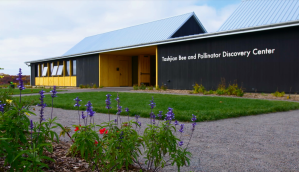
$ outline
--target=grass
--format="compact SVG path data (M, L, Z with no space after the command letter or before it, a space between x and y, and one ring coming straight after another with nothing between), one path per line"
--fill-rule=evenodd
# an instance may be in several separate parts
M43 90L47 92L49 92L54 89L44 89L28 88L24 89L26 90L22 90L22 94L26 94L39 93L39 91ZM1 88L2 92L3 90L7 90L8 93L9 91L13 94L11 95L18 95L20 94L20 90L16 88L15 89ZM57 92L63 91L67 91L65 90L57 90Z
M122 107L122 115L126 115L125 108L129 107L131 116L138 114L143 117L149 117L150 109L149 103L153 95L156 106L154 110L155 115L160 111L164 112L161 114L166 114L168 106L174 109L175 119L182 121L190 121L192 114L196 115L199 121L209 121L222 119L236 117L260 114L274 112L285 111L299 109L299 103L282 101L275 101L251 99L219 97L201 96L170 95L143 93L119 93L120 100L120 104ZM57 94L57 96L54 100L54 107L63 109L76 110L74 106L75 102L74 100L77 96L82 100L80 110L85 111L85 105L89 100L93 105L93 110L102 113L108 113L108 111L105 107L105 101L107 92L86 92L84 93L77 93ZM116 92L108 92L112 95L111 100L112 103L110 111L111 115L116 113ZM21 98L23 100L34 101L37 105L39 96L26 96ZM45 95L45 101L50 108L51 105L51 99L50 95ZM18 99L16 96L14 99Z

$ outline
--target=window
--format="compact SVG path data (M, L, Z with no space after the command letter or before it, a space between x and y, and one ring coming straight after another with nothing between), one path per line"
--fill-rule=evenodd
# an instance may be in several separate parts
M49 67L50 71L49 69L49 76L52 76L53 64L54 63L49 63L50 66Z
M47 64L43 64L43 67L42 76L47 76L48 69Z
M62 62L60 63L59 64L57 72L58 77L59 75L63 75L63 63Z
M56 76L57 74L57 67L59 66L54 66L52 72L52 76Z
M66 72L65 76L69 76L70 74L70 61L68 59L66 62Z
M57 62L53 62L52 76L56 76L57 74Z
M48 67L46 65L43 70L42 76L47 76L47 71Z
M73 60L72 63L72 76L76 76L76 60Z

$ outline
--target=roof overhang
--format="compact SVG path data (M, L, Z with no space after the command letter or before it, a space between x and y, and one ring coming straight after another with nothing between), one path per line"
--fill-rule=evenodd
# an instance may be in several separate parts
M128 46L109 49L105 49L96 51L93 51L82 53L55 57L43 59L31 61L26 61L25 63L26 65L30 65L32 63L36 63L55 60L63 59L81 56L95 54L111 52L116 51L125 50L144 47L154 46L171 43L181 42L185 41L203 39L216 37L232 35L246 33L262 31L275 29L291 27L295 26L299 26L299 20L295 21L280 23L275 24L252 27L241 29L240 29L218 32L201 34L182 37L168 39L168 40L159 41L133 45Z

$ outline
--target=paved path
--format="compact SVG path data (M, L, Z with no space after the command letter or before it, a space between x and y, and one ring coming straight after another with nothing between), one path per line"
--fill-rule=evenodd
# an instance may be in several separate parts
M242 172L245 171L269 171L273 172L278 171L299 171L299 110L275 113L235 118L215 121L198 123L193 138L190 143L189 150L193 154L190 166L182 168L182 172L193 171L219 172L238 171ZM53 115L58 117L58 122L66 126L71 126L78 123L78 112L74 110L64 110L55 108ZM108 114L95 113L95 122L100 123L108 120ZM183 137L185 144L189 138L191 123L184 123L186 127ZM147 118L141 118L142 125L141 134L144 128L149 121ZM176 167L166 167L162 172L172 172L177 171ZM45 115L47 119L50 115L50 108L45 108ZM38 121L38 115L30 117L35 121ZM127 117L122 117L123 122L127 120ZM63 140L70 140L67 138L60 138ZM38 113L38 108L36 108L36 113ZM116 118L113 115L111 119Z

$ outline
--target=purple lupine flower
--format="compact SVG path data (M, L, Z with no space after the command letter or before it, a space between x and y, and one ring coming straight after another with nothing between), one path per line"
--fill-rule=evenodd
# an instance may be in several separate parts
M84 111L83 110L81 116L83 120L86 118L85 113L84 115Z
M4 110L4 106L7 104L0 104L0 112L2 112L3 114ZM1 101L0 100L0 102L1 102Z
M22 78L22 72L20 67L19 69L19 73L17 75L19 76L15 79L19 81L19 85L18 86L19 90L24 90L25 89L24 84Z
M122 111L122 106L118 106L117 111L117 115L121 115L120 114Z
M174 123L174 125L179 125L178 121L176 120Z
M159 111L159 114L157 115L159 119L162 119L163 115L162 116L163 111Z
M175 115L173 112L173 109L172 108L168 108L168 110L167 114L164 115L166 115L165 120L170 122L168 123L170 124L173 119L174 119Z
M152 113L152 116L153 124L155 124L155 119L156 117L154 113Z
M191 130L194 131L195 129L196 124L197 125L195 121L193 124L192 122L192 126Z
M89 100L88 103L85 105L86 107L87 116L88 114L91 118L95 112L92 110L93 106L92 108L92 104Z
M192 114L192 116L191 121L194 122L197 120L196 116Z
M74 107L80 107L81 105L80 106L79 101L83 101L78 98L80 97L77 97L73 100L77 102L75 103Z
M57 95L56 86L55 87L54 85L53 90L49 91L52 93L51 96L52 98L57 97L56 93Z
M92 117L93 117L96 112L92 110L89 112L89 116Z
M34 127L33 122L34 121L30 120L30 128L32 131Z
M180 146L182 146L184 142L182 141L181 141L177 144Z
M40 123L44 120L46 119L43 118L44 114L43 116L44 110L44 108L47 106L45 102L44 104L44 96L45 98L44 94L46 92L42 90L39 92L40 96L39 101L40 99L40 104L38 104L36 105L41 107L40 112Z
M129 108L125 108L125 111L128 112L129 112Z
M110 103L111 105L111 98L110 100L111 95L109 94L107 94L106 97L107 97L105 101L106 103L106 107L107 109L111 109Z
M141 122L137 121L139 122L137 122L139 127L141 127Z
M182 124L181 123L179 132L182 132L180 133L184 132L184 124Z
M118 120L117 121L117 117L114 121L116 124Z
M151 101L150 102L152 103L149 104L151 107L152 110L156 105L156 103L154 103L154 99L153 96Z

